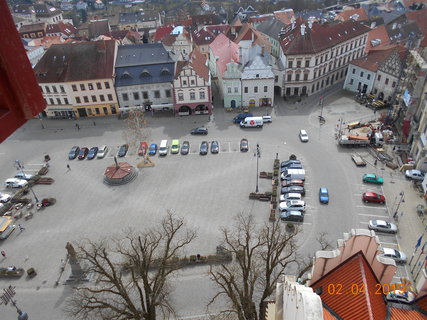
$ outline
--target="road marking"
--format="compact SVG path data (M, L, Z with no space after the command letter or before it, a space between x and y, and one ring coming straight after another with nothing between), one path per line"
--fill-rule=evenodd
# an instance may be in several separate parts
M369 222L360 222L360 224L364 224L369 225Z
M41 163L39 164L24 164L24 166L43 166L46 164Z
M381 242L380 240L380 244L382 245L391 246L397 246L399 249L400 251L400 247L398 243Z
M375 217L384 218L388 218L388 216L378 215L371 214L367 214L359 213L358 215L370 217Z
M355 207L361 208L365 208L374 209L387 211L387 209L383 207L367 206L369 205L361 206L360 205Z
M310 222L303 222L303 225L312 225L312 223Z

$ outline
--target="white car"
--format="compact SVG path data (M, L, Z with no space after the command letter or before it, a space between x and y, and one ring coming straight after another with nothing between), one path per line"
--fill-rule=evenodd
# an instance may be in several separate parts
M10 178L5 181L5 184L7 188L21 188L27 185L29 183L25 180L24 180L16 178Z
M108 152L108 149L106 145L102 145L98 150L97 157L98 158L100 159L105 157Z
M279 205L280 212L281 211L299 211L304 212L305 210L305 202L301 200L288 200L290 201L282 202Z
M413 170L407 170L405 171L405 175L406 177L414 180L418 180L420 181L424 180L424 173L423 173L419 170L411 169Z
M34 176L31 174L27 174L20 172L16 174L15 177L16 178L25 180L29 180Z
M309 140L307 132L304 130L300 130L299 136L302 143L303 142L308 142Z
M387 301L403 303L408 303L412 302L415 298L415 294L413 292L400 290L390 291L386 296Z
M301 200L301 194L297 193L288 193L286 194L281 194L279 200L281 202L285 202L291 200Z
M0 193L0 202L3 203L8 203L6 202L10 201L11 197L11 195L3 193Z
M389 248L383 248L383 253L380 254L381 257L390 258L394 259L396 263L403 264L405 264L407 260L407 259L406 255L402 252L395 249Z
M271 123L272 121L272 117L270 116L262 116L264 124L265 123Z
M396 233L397 231L397 227L395 224L382 220L370 220L369 223L368 227L371 231L372 230L379 232L392 233Z

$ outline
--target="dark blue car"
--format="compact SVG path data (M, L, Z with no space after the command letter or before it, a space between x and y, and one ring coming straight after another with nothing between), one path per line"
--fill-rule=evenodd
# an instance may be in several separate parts
M150 145L148 153L151 157L152 156L156 155L158 147L157 148L157 144L154 144L154 143Z

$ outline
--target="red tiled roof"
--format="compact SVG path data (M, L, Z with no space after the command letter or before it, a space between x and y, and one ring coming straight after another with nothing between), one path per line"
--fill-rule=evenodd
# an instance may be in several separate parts
M183 20L178 20L165 23L164 26L174 26L172 27L181 26L188 27L192 26L192 19L190 16L190 18Z
M69 23L65 23L61 21L56 24L50 24L47 26L46 33L62 33L68 36L71 36L77 34L77 30L78 31L73 25Z
M177 35L169 34L165 36L164 36L162 40L160 41L166 46L172 46L176 39Z
M223 34L219 34L215 39L209 46L211 49L215 57L218 57L217 61L216 61L218 69L221 75L223 75L226 68L226 64L232 60L235 62L239 62L239 45L235 43Z
M424 35L425 36L427 36L427 7L423 9L414 11L407 12L406 15L407 19L410 20L414 21L417 25L419 29Z
M427 316L422 314L419 312L415 310L411 310L396 308L391 308L391 313L390 320L426 320Z
M381 42L378 46L387 45L391 43L387 30L385 25L381 25L377 27L368 32L368 37L367 42L365 48L365 52L368 52L367 53L371 50L376 48L378 47L373 47L371 41L377 39L381 40Z
M346 21L351 20L351 17L355 15L358 15L357 19L354 20L359 21L366 20L369 18L364 8L359 8L357 9L345 10L341 12L338 14L337 15L335 19L336 20Z
M252 25L245 23L240 30L238 34L234 40L234 42L238 44L241 41L247 40L251 40L253 39L252 45L256 45L257 44L266 48L267 52L271 52L271 44L265 36L260 32L252 27Z
M351 60L351 64L370 71L375 72L377 71L379 65L388 58L393 51L394 51L395 47L391 48L385 49L380 48L376 50L371 50L371 51L367 56L356 59L352 61Z
M201 45L205 45L209 44L214 40L216 36L209 31L207 30L207 26L205 30L205 28L203 28L198 31L196 30L192 32L192 38L194 43L199 46Z
M115 30L110 32L110 36L115 39L118 40L122 40L126 38L133 41L133 42L137 42L141 40L141 37L139 33L135 31L131 30Z
M296 17L295 16L293 9L285 9L287 10L275 11L274 10L274 14L275 18L281 20L284 24L288 25L292 23L291 20L291 19Z
M172 25L164 25L166 26L161 26L157 28L153 38L153 41L158 42L156 41L161 41L165 36L170 34L174 28Z
M323 308L323 320L337 320L337 318L333 315L324 307Z
M222 24L220 25L209 25L205 27L207 31L208 31L215 35L215 36L221 33L228 35L229 32L231 27L227 24L228 25Z
M296 20L296 27L285 34L281 44L283 50L285 54L311 54L319 52L360 35L368 32L370 28L356 21L349 21L333 24L325 24L313 23L311 30L308 25L301 17ZM301 30L300 26L304 23L306 25L305 34L301 36Z
M375 294L378 282L374 273L362 252L359 252L354 255L329 272L310 286L319 293L323 303L327 305L335 314L344 319L383 320L385 319L387 311L385 302L382 294ZM338 291L343 294L337 294Z
M184 67L188 65L189 66L196 72L196 74L203 78L206 81L210 80L209 79L209 69L206 64L206 58L198 49L194 49L190 55L190 60L188 61L179 61L176 63L175 80L179 77L181 72Z
M255 23L260 23L267 20L268 20L275 16L272 14L263 14L265 15L257 16L252 16L248 18L248 22L252 24Z
M424 295L418 298L414 301L414 305L415 303L419 308L425 312L427 312L427 294Z

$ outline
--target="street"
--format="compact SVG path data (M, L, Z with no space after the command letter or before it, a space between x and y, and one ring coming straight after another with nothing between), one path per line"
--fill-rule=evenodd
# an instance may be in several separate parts
M320 112L317 102L289 104L278 98L274 109L253 110L254 115L271 114L273 122L258 129L242 129L230 120L237 114L216 107L212 119L207 116L175 117L147 116L148 143L158 143L163 139L189 140L191 146L189 156L167 154L165 158L153 157L155 167L138 169L139 173L136 179L127 185L110 187L102 183L105 168L113 163L113 157L119 146L126 142L123 137L125 121L114 118L98 119L95 127L90 119L62 120L31 120L0 146L0 176L3 181L16 173L15 160L23 161L27 173L35 173L43 163L44 154L49 154L51 159L47 176L56 179L53 185L37 185L33 188L38 198L53 197L57 200L56 204L39 212L29 221L20 221L26 229L23 233L17 230L6 240L0 243L0 247L8 256L0 260L1 266L34 267L38 274L35 278L10 281L1 280L1 289L11 284L16 287L18 306L29 314L31 320L64 319L62 311L66 299L72 291L68 285L54 286L60 274L60 263L66 256L65 244L83 238L102 239L118 235L128 228L141 229L154 223L169 210L187 219L189 225L198 228L198 237L188 249L188 254L212 254L219 243L219 227L231 225L233 216L241 212L254 215L259 223L268 223L269 203L248 199L249 193L256 190L256 158L254 152L257 142L260 146L259 171L273 171L273 162L277 152L281 161L287 160L294 153L306 169L306 212L299 243L299 253L305 256L317 250L316 238L323 232L327 232L327 238L335 249L337 240L355 228L366 228L370 219L390 219L394 197L388 198L383 189L393 180L405 179L397 172L392 174L379 163L376 167L366 149L346 149L337 145L335 135L340 118L345 122L373 118L373 112L357 103L349 96L340 91L325 99L323 113L326 123L321 125L318 119ZM181 271L181 277L174 280L175 288L174 302L180 316L189 317L206 313L206 304L216 292L206 275L207 267L197 267ZM72 146L99 146L104 144L110 148L108 155L103 159L69 161L67 155ZM386 195L386 205L362 203L361 196L367 190ZM199 155L199 144L203 141L219 140L220 154ZM384 177L385 187L361 183L363 173L376 173ZM399 248L398 238L394 235L378 235L385 247ZM136 166L140 160L135 149L130 149L126 157L118 159ZM355 151L368 161L367 167L356 167L350 157ZM320 187L328 187L330 196L329 204L320 204L318 194ZM190 130L199 126L206 126L209 130L208 136L190 136ZM1 306L4 319L13 319L17 314L12 306ZM271 180L259 179L259 191L271 191ZM246 137L249 142L249 153L239 152L239 140ZM299 129L305 129L309 136L309 143L301 143L298 136ZM396 279L408 276L406 267L399 267ZM64 282L70 271L68 265L60 281ZM215 305L209 311L218 312L221 306ZM81 127L76 131L75 122Z

